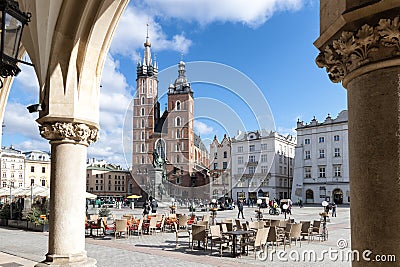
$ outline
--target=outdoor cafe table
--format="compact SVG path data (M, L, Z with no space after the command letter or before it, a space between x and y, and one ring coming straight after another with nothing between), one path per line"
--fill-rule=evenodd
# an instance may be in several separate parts
M237 237L240 236L247 235L253 233L254 233L254 231L250 231L239 230L235 231L231 231L223 232L223 235L227 235L232 236L232 240L233 242L232 246L233 246L232 252L232 256L234 257L238 256L236 255Z

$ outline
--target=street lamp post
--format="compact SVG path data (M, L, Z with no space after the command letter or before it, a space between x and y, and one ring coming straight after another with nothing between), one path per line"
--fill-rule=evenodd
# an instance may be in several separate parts
M284 212L285 218L286 221L286 218L288 206L289 205L285 204L282 206Z
M287 161L288 181L287 193L287 197L288 199L292 198L290 196L290 166L289 161L290 157L289 156L289 152L288 154Z
M328 236L327 232L327 228L326 226L328 214L326 211L327 207L330 204L326 201L324 201L323 200L322 205L324 209L324 211L320 214L323 218L323 223L322 236L324 241L327 240L327 236Z
M212 220L212 225L215 225L216 221L215 223L217 211L218 208L217 207L216 199L213 199L211 200L212 204L212 208L210 208L211 212Z
M11 182L9 188L10 186L10 220L14 219L12 217L12 189Z
M262 199L257 199L258 210L257 215L257 219L260 221L262 218L262 214L261 209Z

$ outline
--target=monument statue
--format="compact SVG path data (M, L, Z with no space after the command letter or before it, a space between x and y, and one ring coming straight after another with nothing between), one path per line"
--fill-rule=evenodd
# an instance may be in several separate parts
M153 152L153 167L156 168L163 168L165 162L163 158L158 153L155 149Z

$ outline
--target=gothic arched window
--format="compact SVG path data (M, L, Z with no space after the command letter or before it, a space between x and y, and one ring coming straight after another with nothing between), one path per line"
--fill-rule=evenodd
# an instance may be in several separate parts
M162 139L158 139L160 140L157 140L155 147L157 152L161 157L162 158L165 160L165 141Z
M180 101L177 101L176 104L176 110L179 110L177 111L181 110L181 105Z
M182 118L178 117L176 119L176 126L181 126L181 119Z

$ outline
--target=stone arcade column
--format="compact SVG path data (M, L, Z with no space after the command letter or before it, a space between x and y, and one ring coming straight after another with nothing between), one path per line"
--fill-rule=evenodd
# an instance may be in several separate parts
M24 30L22 38L22 43L34 65L35 71L39 85L39 96L38 103L41 107L37 121L40 125L40 134L51 142L51 196L49 242L49 248L45 261L37 266L51 265L56 266L95 266L96 261L86 257L84 228L86 179L85 177L87 146L97 140L99 125L99 114L100 84L103 67L117 24L129 0L99 0L93 1L71 0L42 0L38 1L26 0L18 0L21 10L32 13L31 22Z
M348 92L349 126L349 144L351 203L351 249L360 251L360 262L354 261L352 266L400 266L400 232L395 229L400 221L400 210L398 206L400 202L400 39L400 1L358 0L335 1L321 0L321 34L315 44L321 52L317 58L317 66L326 68L332 82L341 82ZM397 261L392 263L374 261L375 255L396 255ZM361 254L365 250L371 250L370 261L363 260Z
M75 266L95 266L96 260L87 257L85 249L85 231L82 226L85 218L86 166L87 152L87 146L91 143L97 140L98 129L79 123L57 122L50 124L50 123L40 127L40 132L43 137L50 140L51 148L51 185L50 208L51 214L49 224L49 247L45 262L35 265L40 267L49 265L56 266L62 265Z

